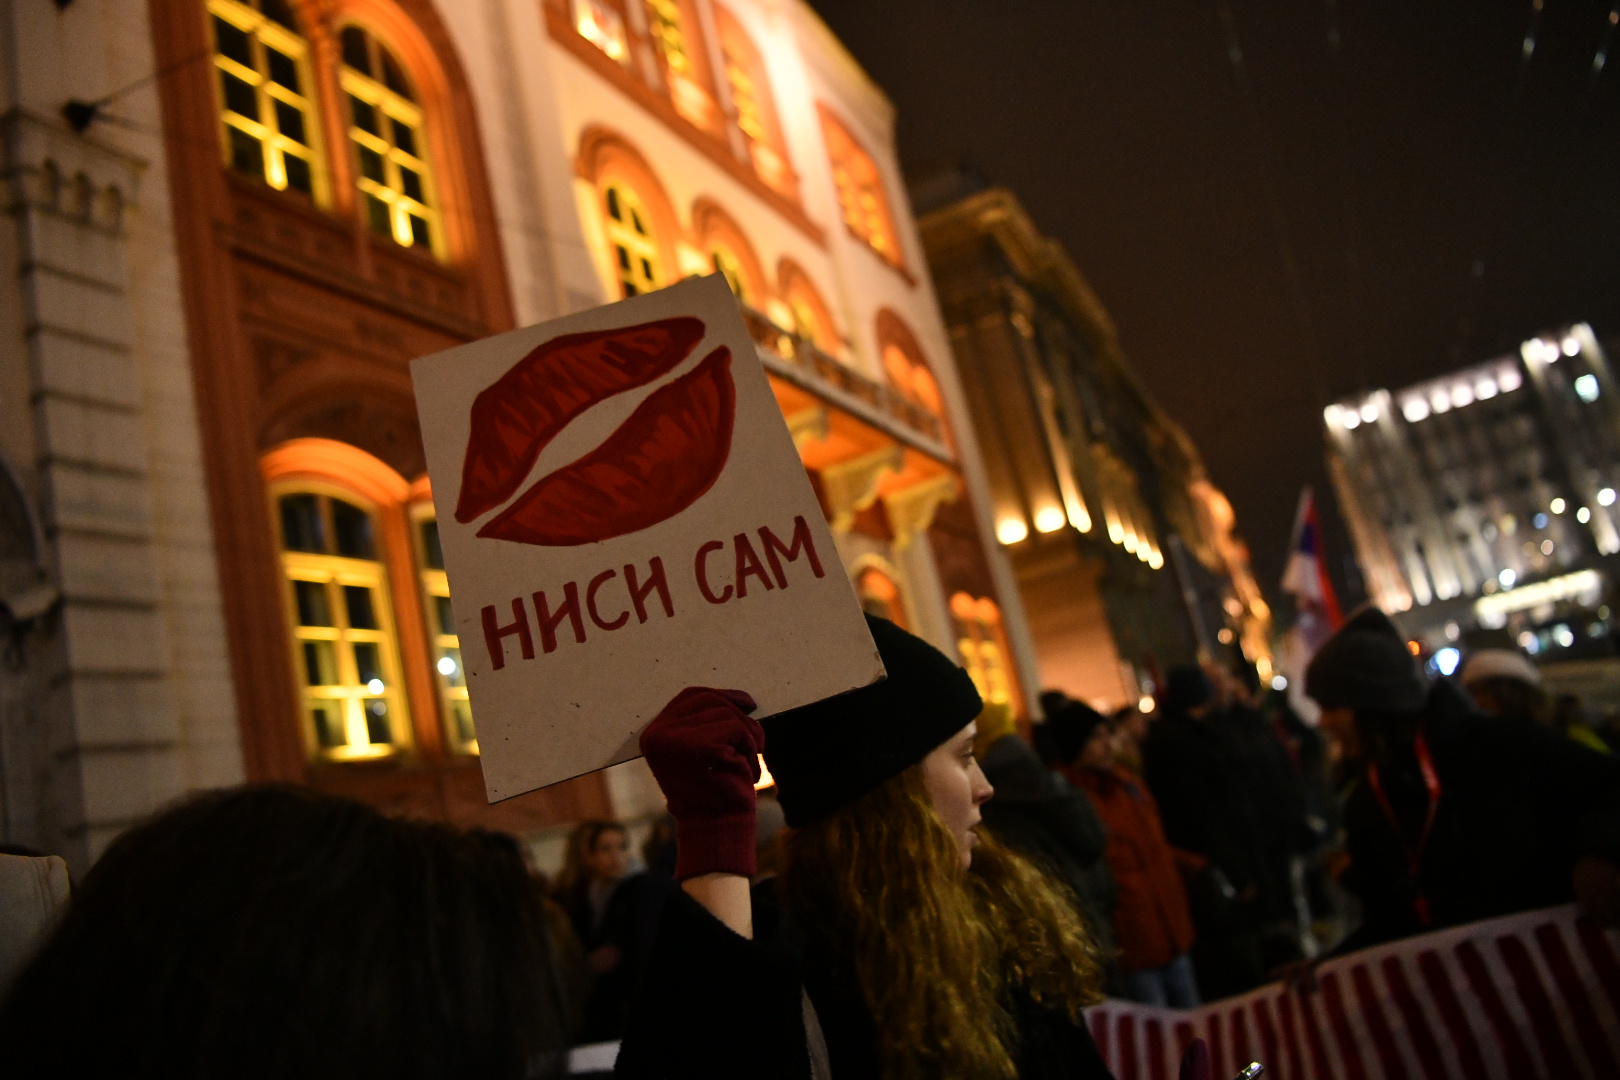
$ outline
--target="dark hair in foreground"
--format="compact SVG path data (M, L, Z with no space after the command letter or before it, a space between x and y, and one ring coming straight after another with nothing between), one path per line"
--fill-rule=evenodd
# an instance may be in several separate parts
M484 1078L562 1075L568 1041L548 973L551 956L544 914L516 847L438 824L390 819L361 804L291 787L255 787L200 795L131 830L112 844L83 880L61 925L0 1004L0 1034L8 1076L405 1078L463 1076Z

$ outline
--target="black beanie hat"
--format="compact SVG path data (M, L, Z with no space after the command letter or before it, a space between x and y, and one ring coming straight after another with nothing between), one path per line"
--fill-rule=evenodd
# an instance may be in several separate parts
M1306 670L1305 693L1324 709L1345 708L1370 713L1415 712L1425 706L1429 687L1407 645L1406 639L1388 616L1370 604L1351 616L1318 650Z
M1044 724L1046 744L1051 754L1064 764L1072 763L1082 751L1099 725L1107 722L1107 718L1083 702L1071 700L1052 714Z
M1168 714L1181 714L1190 709L1209 703L1214 698L1214 687L1207 673L1198 665L1178 665L1168 670L1163 702L1164 711Z
M921 761L980 713L984 705L969 675L932 645L882 618L866 615L868 626L888 674L885 680L764 719L766 763L777 785L777 795L789 827L802 827L827 816Z

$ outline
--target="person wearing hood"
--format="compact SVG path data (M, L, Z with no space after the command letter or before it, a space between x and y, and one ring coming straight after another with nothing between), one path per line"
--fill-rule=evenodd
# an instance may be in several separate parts
M1321 726L1338 743L1350 776L1343 817L1350 864L1343 883L1362 902L1363 922L1338 949L1344 952L1439 928L1577 900L1587 914L1611 926L1620 924L1620 762L1570 741L1545 726L1479 713L1450 681L1425 679L1397 627L1381 611L1369 606L1352 616L1319 650L1307 668L1305 692L1322 708Z
M1215 687L1205 671L1195 665L1181 665L1168 671L1161 712L1143 745L1144 778L1158 805L1165 833L1188 877L1188 890L1197 937L1191 953L1202 998L1210 1000L1245 992L1263 983L1267 974L1261 946L1261 890L1266 869L1265 837L1239 756L1212 718L1219 706Z
M940 1076L1086 1080L1110 1077L1080 1012L1099 999L1099 958L1075 908L1059 887L1024 859L979 833L980 808L992 794L972 750L981 701L968 674L930 645L882 619L867 616L887 679L759 722L748 716L755 702L742 691L687 688L642 733L641 748L677 822L677 890L671 894L616 1065L616 1076L633 1078L867 1078ZM755 862L755 791L762 751L788 825L779 875L749 889Z
M1579 709L1559 709L1548 699L1540 670L1519 651L1503 648L1490 648L1477 651L1470 656L1459 674L1459 681L1480 711L1533 723L1547 724L1577 742L1603 753L1610 753L1609 745L1579 716Z

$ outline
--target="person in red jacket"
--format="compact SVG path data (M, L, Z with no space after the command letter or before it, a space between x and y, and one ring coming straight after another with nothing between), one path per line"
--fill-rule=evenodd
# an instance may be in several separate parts
M1083 747L1062 772L1090 796L1109 833L1105 857L1115 878L1117 893L1114 921L1119 948L1120 982L1127 998L1151 1005L1190 1008L1201 1004L1188 951L1195 937L1188 902L1175 855L1165 836L1154 799L1140 779L1116 766L1113 724L1100 714L1087 710L1067 718L1087 728L1073 732L1071 744Z

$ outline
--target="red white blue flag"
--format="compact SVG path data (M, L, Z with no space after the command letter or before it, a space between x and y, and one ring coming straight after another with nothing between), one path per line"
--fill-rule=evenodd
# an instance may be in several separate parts
M1322 535L1312 489L1307 485L1302 491L1293 531L1289 559L1282 578L1281 589L1301 600L1301 607L1318 611L1331 628L1337 628L1342 621L1342 613L1322 555Z

